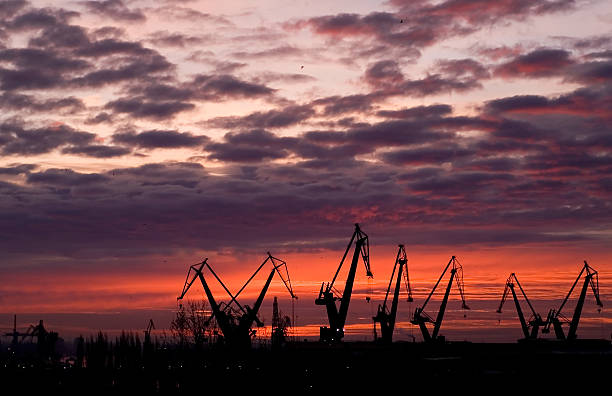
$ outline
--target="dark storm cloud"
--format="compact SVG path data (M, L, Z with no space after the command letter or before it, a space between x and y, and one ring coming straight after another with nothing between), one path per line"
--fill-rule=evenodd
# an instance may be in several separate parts
M547 49L545 48L536 50L524 55L521 55L511 60L496 67L494 72L496 76L507 78L521 77L526 78L537 78L558 76L563 73L564 69L568 66L573 64L574 62L571 58L570 52L560 49Z
M110 114L105 112L101 112L92 117L88 118L85 122L85 123L90 125L94 125L102 123L108 123L112 122L113 118Z
M478 171L507 172L510 172L519 169L523 163L520 159L508 157L495 157L479 158L473 155L473 158L466 158L466 162L457 161L456 164L463 169Z
M138 9L131 9L126 6L122 0L105 0L103 1L92 1L80 2L91 12L97 14L103 17L108 17L117 20L129 22L142 22L146 20L146 17L142 11Z
M77 146L69 147L62 149L62 153L67 154L73 154L97 158L110 158L122 156L132 153L129 148L116 146L94 145L88 145L86 146Z
M61 9L56 9L44 8L42 9L33 9L14 17L12 20L4 22L8 29L18 31L50 28L59 24L66 24L70 19L79 15L79 13L72 11L68 11Z
M610 104L612 100L612 87L607 84L587 87L578 89L572 92L555 97L547 97L535 95L521 95L493 100L486 103L484 107L485 111L492 114L507 113L523 113L527 115L547 115L555 114L571 116L577 116L598 118L599 117L608 118L612 116L610 109Z
M594 59L612 59L612 50L608 50L606 51L594 52L586 54L585 58L593 60Z
M323 114L327 116L335 116L353 112L366 113L373 109L373 104L378 100L380 100L380 96L368 94L356 94L354 95L326 97L314 100L312 104L316 106L323 106Z
M184 48L200 44L206 41L203 37L191 36L179 33L170 33L166 31L161 31L153 34L149 41L155 45L159 46Z
M70 84L80 87L98 87L110 84L146 78L153 74L168 72L174 68L174 65L167 61L166 58L156 53L151 53L146 56L142 55L138 57L116 60L120 64L114 68L102 68L91 72L70 81Z
M399 67L398 62L391 60L384 60L375 63L369 66L364 75L364 80L369 84L377 88L385 88L392 87L404 81L404 76Z
M210 139L205 136L197 136L187 132L179 132L175 130L151 130L138 133L132 131L115 133L112 137L113 142L129 146L143 148L147 149L162 148L200 147Z
M46 51L52 48L66 49L77 48L89 45L90 44L90 40L85 29L80 26L64 24L55 24L55 25L45 28L39 36L31 38L29 41L29 46L39 47Z
M449 0L433 4L429 1L391 0L391 4L399 7L401 12L421 12L430 15L446 16L457 19L463 20L472 24L489 24L504 18L523 19L530 15L537 15L551 13L568 10L575 6L575 0L535 0L531 1L517 0L505 0L493 2L485 0Z
M206 150L210 153L209 158L217 160L232 162L243 162L250 163L259 162L263 160L270 160L284 158L289 155L288 149L296 145L298 139L287 137L279 137L272 133L261 129L245 132L231 133L225 134L223 143L211 143L206 146Z
M474 154L472 150L454 146L450 146L446 147L442 146L438 146L434 147L425 147L410 149L406 149L387 152L382 155L383 161L393 164L400 165L415 164L413 165L430 164L439 164L447 162L452 162L457 160Z
M404 119L411 118L438 117L452 114L452 109L451 105L439 104L438 105L420 106L399 110L381 110L376 113L379 117Z
M311 83L317 80L315 77L306 74L296 73L283 73L265 72L260 74L256 77L255 81L263 84L267 84L271 82L281 82L287 84Z
M407 145L418 144L445 140L454 137L453 133L437 130L433 124L424 123L420 121L400 120L393 120L378 123L367 127L357 128L346 132L346 136L351 142L376 147L381 147Z
M29 173L27 177L27 182L33 184L43 184L66 187L77 186L85 184L95 184L102 183L108 180L108 177L96 173L86 174L75 172L69 169L49 169L42 172L33 173Z
M225 98L237 99L244 98L251 98L268 97L272 96L275 90L261 84L247 82L230 75L204 75L202 74L195 77L190 85L194 90L194 97L206 100Z
M137 84L130 87L130 95L141 95L151 101L185 101L195 97L194 90L188 87L177 86L169 84L165 84L156 82L152 82L145 85L141 84Z
M455 91L460 92L482 87L480 81L490 77L486 68L477 61L470 59L459 59L455 60L439 60L432 70L425 78L412 80L406 79L399 66L395 60L386 60L377 62L369 66L364 75L363 80L373 88L373 98L384 98L392 96L411 96L420 97Z
M207 151L211 152L208 158L226 162L238 162L253 163L260 162L264 160L272 160L284 158L288 156L287 150L280 150L268 147L244 146L236 146L225 143L213 143L206 146Z
M243 117L221 117L212 119L207 121L206 125L218 128L229 129L254 129L277 128L290 126L304 121L313 116L315 112L309 105L296 106L298 105L283 108L279 110L272 110L265 112L255 112Z
M6 0L0 3L0 18L6 19L13 16L20 10L28 4L28 2L24 0Z
M84 103L79 99L73 96L65 98L57 98L41 100L35 98L35 96L18 94L16 93L6 92L0 95L0 108L8 110L27 112L48 112L75 113L85 109Z
M111 38L114 39L118 39L126 35L125 29L119 27L113 26L103 26L105 27L98 28L92 31L90 35L92 39L99 40Z
M112 38L108 38L92 42L83 43L78 50L74 53L79 56L97 58L118 54L122 54L134 56L149 56L153 54L152 50L144 48L140 42L131 42L119 40Z
M38 165L32 164L12 164L11 166L7 167L0 167L0 175L12 175L27 174L38 167Z
M461 78L465 76L469 76L476 80L488 79L490 75L486 67L477 61L468 58L466 59L461 59L439 60L436 64L436 70L443 75L449 78Z
M233 162L257 162L267 159L275 159L286 158L292 155L296 157L311 160L336 160L341 161L350 160L359 155L372 153L379 148L418 145L427 143L447 141L455 137L454 133L448 131L449 128L461 129L466 127L480 129L484 127L479 119L455 118L442 119L433 115L431 119L385 121L370 125L353 125L345 131L309 131L297 137L280 137L268 131L257 129L248 132L230 133L226 134L222 143L215 142L206 146L206 150L211 153L209 158ZM249 124L249 121L241 123L235 120L222 120L222 126L231 127L234 121L236 125ZM265 117L263 123L269 122ZM263 121L258 119L258 124Z
M110 110L116 113L123 113L128 114L132 117L158 120L170 118L181 112L194 109L195 105L189 102L173 101L148 101L143 97L128 97L115 100L108 103L103 108Z
M458 92L467 91L483 87L478 79L470 75L464 76L460 78L449 78L439 75L431 75L419 80L409 80L400 85L395 94L398 95L403 95L421 97L443 93Z
M90 66L88 62L78 59L67 59L49 51L31 48L19 48L15 49L7 49L0 51L0 61L9 62L19 68L26 69L33 69L37 67L43 69L47 69L55 71L78 71L86 69Z
M533 95L518 95L516 96L493 100L486 103L486 110L493 112L502 112L527 109L538 109L546 106L550 103L549 99L543 96Z
M52 71L49 71L37 69L23 69L17 70L1 68L0 66L0 89L7 90L26 89L42 89L55 87L61 84L62 80L60 75Z
M60 124L42 128L29 128L22 123L18 122L5 121L0 126L0 144L1 150L4 155L33 155L46 153L63 146L72 145L85 145L91 143L95 138L96 134L76 130L64 124Z
M130 95L110 101L105 105L105 109L110 110L117 114L128 114L133 117L159 120L171 118L181 112L191 110L195 108L193 101L218 101L226 99L257 98L271 98L275 91L262 84L248 82L229 75L198 75L190 82L183 83L170 80L166 83L156 81L151 78L144 77L145 81L138 83L131 83L127 89ZM131 75L134 71L130 70L125 78L137 78L137 74Z
M314 242L319 247L323 240L350 233L352 221L361 221L364 229L376 236L377 244L395 243L398 233L408 236L407 244L447 244L454 238L463 244L488 243L507 245L537 241L560 241L552 233L562 225L567 232L581 235L596 218L599 225L610 224L612 217L605 201L590 195L591 190L582 188L589 182L578 179L570 183L527 174L517 176L504 171L474 171L446 170L440 167L416 169L412 167L356 162L341 168L334 162L315 168L307 161L290 164L264 164L248 167L225 167L210 175L201 165L186 163L148 164L140 167L117 169L103 173L79 173L64 169L50 169L28 174L26 186L5 184L12 194L0 196L0 206L13 208L11 217L3 217L0 233L10 229L12 237L0 239L5 254L27 251L31 254L59 253L76 257L96 255L100 248L111 249L119 256L136 254L143 255L172 251L215 250L236 246L236 240L242 241L242 249L279 249L283 251L299 251L294 241ZM240 135L232 138L239 145L256 137ZM278 143L278 137L260 134L271 145ZM10 203L19 198L23 204L16 207ZM590 233L587 238L598 239L597 233Z
M612 59L605 61L588 62L572 66L573 67L568 68L568 72L566 78L569 81L579 82L590 85L612 82Z
M400 55L402 49L406 51L405 56L414 57L415 48L423 48L450 37L467 35L484 26L492 24L502 19L522 20L531 16L558 12L573 8L574 0L560 0L556 1L540 0L532 1L516 0L492 1L482 0L452 0L435 3L424 1L405 1L400 0L390 2L399 9L397 13L375 12L365 15L344 13L310 18L285 24L286 29L297 29L310 28L315 34L347 39L356 39L371 38L374 42L362 41L360 46L353 52L359 52L363 55L364 47L370 51L381 48L386 52L393 48Z
M107 26L94 30L75 25L75 14L59 10L0 7L8 15L0 24L7 33L31 35L26 48L0 48L0 105L4 110L34 113L31 119L45 119L41 113L70 113L91 124L104 123L115 131L111 145L103 145L96 135L61 124L36 124L32 121L0 121L0 152L4 155L36 155L50 152L104 159L143 154L133 151L186 148L193 161L216 161L210 172L197 163L162 163L90 173L15 164L0 168L7 181L0 182L0 245L5 253L95 257L112 250L117 256L224 249L242 240L246 249L300 250L293 243L300 241L307 245L351 231L350 223L358 221L382 243L395 243L398 235L407 235L414 244L481 243L517 244L538 241L567 241L568 237L553 234L561 228L579 238L606 239L592 232L593 223L605 229L612 225L609 176L612 171L610 56L593 41L591 53L542 48L521 54L521 47L497 47L482 55L500 64L488 67L472 59L435 60L424 76L409 74L406 56L417 57L419 49L456 35L465 35L489 23L525 18L567 8L572 2L455 0L439 2L401 2L401 13L344 14L313 18L293 24L335 40L343 51L339 56L352 58L363 71L362 93L316 97L298 105L282 98L271 82L302 82L312 78L298 72L300 63L286 73L252 73L248 79L230 74L244 65L209 51L184 52L214 71L179 79L179 69L159 52L145 46L147 41L125 41L125 32ZM525 78L553 76L586 85L581 89L555 96L521 95L490 100L470 116L455 115L448 104L434 104L405 108L406 98L474 90L490 77L489 69L498 76ZM203 102L256 98L277 106L245 115L210 118L207 125L229 130L218 139L178 130L171 119ZM232 50L247 48L239 56L258 60L299 55L303 50L282 43L272 28L261 28L248 38L242 29L233 37ZM116 20L143 20L127 1L88 2L85 7ZM197 36L160 32L150 38L156 45L180 47L198 43ZM104 88L105 106L86 108L75 88ZM199 23L232 24L192 10L176 7L170 16ZM310 131L287 137L293 127L307 123ZM246 45L263 38L267 40L264 48ZM71 92L65 98L46 88ZM146 119L148 130L135 126Z

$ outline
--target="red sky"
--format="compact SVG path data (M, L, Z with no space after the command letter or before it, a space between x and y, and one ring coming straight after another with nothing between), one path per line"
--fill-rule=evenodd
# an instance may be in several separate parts
M145 327L148 315L168 324L188 266L206 257L235 291L269 251L287 261L297 290L304 334L313 333L326 317L312 302L321 282L330 280L355 221L371 236L375 299L380 296L388 280L397 243L405 243L418 303L453 253L464 264L466 292L476 308L465 318L451 307L448 329L457 337L495 340L496 328L512 340L512 308L508 305L501 326L493 311L508 273L515 272L542 313L564 296L585 259L600 272L600 287L605 306L610 297L612 214L612 34L612 15L607 1L565 0L297 1L233 2L124 0L82 1L8 0L0 3L0 251L0 318L8 329L12 313L19 313L23 326L42 317L65 333ZM363 293L358 292L348 325L354 337L368 337L371 314ZM587 301L583 331L590 336L610 333L610 317ZM268 297L284 294L277 280ZM403 307L400 321L406 322L413 307ZM411 326L403 323L400 337L408 337Z

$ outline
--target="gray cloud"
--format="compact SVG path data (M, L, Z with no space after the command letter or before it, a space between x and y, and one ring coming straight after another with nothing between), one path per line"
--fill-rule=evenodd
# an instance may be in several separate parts
M142 22L146 20L146 17L142 11L138 9L130 9L124 4L122 0L104 0L102 1L90 1L80 2L91 12L97 14L103 17L108 17L117 20L132 22Z
M173 130L151 130L138 133L132 131L115 133L112 138L113 142L130 146L148 149L163 148L201 147L206 142L210 139L203 135L197 136L187 132L180 132Z

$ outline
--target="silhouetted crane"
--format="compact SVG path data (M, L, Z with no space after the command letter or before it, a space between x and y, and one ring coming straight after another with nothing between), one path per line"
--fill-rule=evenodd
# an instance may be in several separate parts
M553 309L549 311L547 318L546 325L542 332L548 333L550 325L552 324L555 332L556 338L560 340L575 340L577 336L576 334L588 287L590 285L596 300L596 304L601 308L603 305L600 299L598 277L598 272L588 265L585 259L584 265L558 310ZM564 317L562 310L583 274L585 274L583 286L579 296L577 304L571 321ZM569 328L567 336L566 336L562 327L562 321L569 324Z
M378 306L377 314L373 318L375 323L380 323L381 333L381 341L385 343L391 343L394 329L401 285L402 275L403 273L408 296L407 302L413 302L411 289L408 275L407 256L403 245L398 245L399 247L391 276L383 304ZM386 305L396 271L397 275L395 287L390 311Z
M542 319L540 315L536 312L516 276L515 273L511 273L509 277L507 278L505 287L500 304L496 312L502 314L502 308L506 300L509 290L512 294L523 333L526 340L537 339L538 332L540 327L546 324ZM528 322L526 321L515 290L515 282L519 288L532 313L532 315Z
M324 305L326 308L330 327L320 327L320 340L326 342L336 342L341 340L344 335L344 327L346 320L352 292L358 262L360 253L366 269L366 276L373 277L370 267L369 252L369 244L368 237L360 228L358 224L355 224L355 230L349 242L336 272L331 282L326 284L322 283L318 298L314 300L316 305ZM334 283L354 242L354 249L352 261L349 269L343 293L339 296L334 295ZM340 300L340 308L336 306L336 300Z
M420 326L424 341L429 342L438 340L438 335L442 322L446 308L451 287L454 278L456 279L456 283L459 290L462 302L462 309L470 309L466 303L464 294L463 275L463 271L462 267L454 255L452 256L444 270L425 301L422 307L416 309L411 323ZM434 321L424 310L440 282L451 265L450 278L437 316ZM434 324L433 332L430 334L426 325L427 321Z
M268 256L261 264L242 287L236 295L232 295L208 263L208 257L201 263L190 267L181 295L176 300L182 299L197 277L200 279L212 310L212 315L208 320L215 318L226 343L233 346L250 346L251 336L256 333L251 328L254 322L260 327L264 326L257 315L274 274L278 273L289 292L292 298L297 298L293 292L287 268L286 262L272 256L268 251ZM240 294L257 274L269 261L273 267L261 291L252 308L240 305L237 299ZM203 272L205 266L210 271L231 298L230 302L226 304L218 304L213 295L211 290L206 281ZM285 275L281 274L280 267L285 267ZM231 307L234 303L238 306L238 310ZM190 275L193 271L193 276L190 281ZM242 315L236 318L236 314Z

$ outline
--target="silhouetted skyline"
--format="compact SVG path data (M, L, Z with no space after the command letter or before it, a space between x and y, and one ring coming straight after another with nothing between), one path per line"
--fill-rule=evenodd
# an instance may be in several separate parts
M356 325L358 337L369 335L365 326L384 297L398 243L405 245L416 304L420 304L450 256L456 255L464 266L468 304L496 308L509 273L516 272L542 314L564 296L585 259L600 272L603 305L612 300L611 234L612 148L612 14L607 1L536 0L350 1L238 2L123 0L75 1L9 0L0 2L0 304L0 328L9 330L13 313L34 324L42 317L49 329L72 335L83 329L98 331L98 315L115 315L117 322L100 329L137 328L124 313L142 312L145 328L149 312L172 312L187 268L207 257L233 291L237 289L268 250L287 262L298 296L303 325L323 326L326 312L313 304L319 288L337 267L352 224L359 222L370 237L373 280L368 283L358 272L348 325ZM610 335L612 318L587 299L581 328ZM495 328L494 314L474 310L470 326L454 326L476 336ZM287 313L282 285L274 282L262 309L268 317L274 294L282 310ZM404 331L410 309L405 302L399 305L396 331ZM457 301L452 295L449 304L450 329ZM370 306L364 300L368 289L374 290Z

